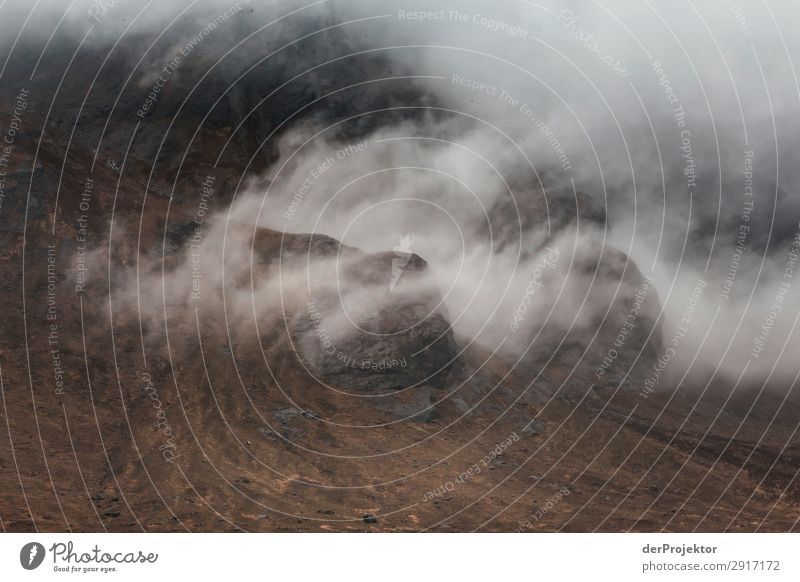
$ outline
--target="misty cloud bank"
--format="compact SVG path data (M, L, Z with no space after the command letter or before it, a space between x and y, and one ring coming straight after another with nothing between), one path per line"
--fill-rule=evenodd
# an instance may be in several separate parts
M415 285L440 292L456 334L520 355L545 322L591 334L618 294L631 306L641 281L651 279L664 311L656 320L664 343L655 377L709 371L787 386L799 371L793 358L800 304L800 199L796 161L800 92L794 60L800 48L790 26L800 15L796 5L679 2L665 8L649 2L426 2L364 1L301 3L282 1L264 7L245 2L155 3L75 3L69 10L60 2L9 3L2 39L8 49L23 22L24 38L47 38L58 25L59 35L86 37L90 50L104 50L123 35L159 35L165 27L173 49L146 57L139 83L145 90L175 53L227 9L235 12L185 57L195 66L212 67L201 55L254 35L235 55L242 67L309 34L315 50L293 52L290 65L312 85L320 74L334 80L355 54L381 60L363 75L349 69L346 81L356 80L375 93L396 91L398 80L426 98L417 107L401 106L392 122L346 129L380 114L367 110L330 111L330 117L289 120L286 130L270 139L276 156L265 170L245 172L231 206L206 219L201 250L205 288L221 291L225 282L250 278L253 258L252 236L257 226L282 232L322 234L367 252L400 250L421 256L431 267ZM336 256L275 267L252 285L225 286L227 304L240 319L269 317L290 298L301 309L310 285L336 296L338 275L350 259ZM158 317L164 289L168 304L180 305L191 292L192 250L164 276L156 258L137 273L154 293L142 303ZM603 253L619 251L633 260L636 281L623 284L617 275L600 278L579 268ZM368 312L391 305L388 281L349 290L341 297L347 308ZM348 321L328 322L333 330L347 330ZM558 255L543 269L542 257Z

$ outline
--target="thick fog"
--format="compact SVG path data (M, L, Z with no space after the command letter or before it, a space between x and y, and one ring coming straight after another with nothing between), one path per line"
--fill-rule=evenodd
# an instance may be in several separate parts
M615 248L631 257L644 278L653 278L663 309L660 332L671 351L670 373L715 370L735 378L744 373L758 381L791 382L797 375L795 325L800 314L800 285L794 279L800 244L797 144L800 92L793 56L800 48L790 25L800 17L796 4L677 2L665 7L653 2L412 2L347 1L247 3L205 2L6 2L0 10L4 54L14 45L84 39L90 50L105 51L124 35L168 35L177 50L227 10L231 11L198 52L218 43L230 46L243 64L276 52L275 60L287 59L283 46L308 35L316 50L292 53L291 66L301 73L347 67L351 55L373 55L385 65L365 71L360 81L376 92L396 90L398 78L428 98L390 124L374 128L353 140L343 138L338 118L298 121L273 140L279 156L266 171L245 172L232 206L214 216L204 242L213 263L246 273L251 268L251 240L238 225L261 226L290 233L320 233L369 252L415 253L430 263L429 281L441 291L456 331L494 347L504 342L518 352L526 345L510 324L542 258L557 248L560 264L548 267L524 327L528 332L547 319L567 328L590 328L620 284L570 272L581 256ZM271 307L283 296L296 294L313 272L323 279L330 276L325 265L318 272L300 265L279 280L262 281L256 289ZM552 213L559 201L575 202L581 192L605 218L551 232ZM184 264L164 280L157 262L138 273L159 279L148 288L177 292L191 267L189 253ZM142 69L156 75L164 60L151 53ZM371 296L361 288L350 300L363 307ZM247 293L240 300L242 317L253 316ZM221 273L206 273L207 285L223 285ZM563 285L566 277L587 278L578 286ZM498 239L497 221L509 227ZM373 111L346 112L368 118Z

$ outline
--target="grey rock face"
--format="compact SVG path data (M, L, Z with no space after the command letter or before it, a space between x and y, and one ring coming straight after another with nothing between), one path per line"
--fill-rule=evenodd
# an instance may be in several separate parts
M422 295L414 296L399 293L377 302L374 311L354 322L348 322L343 330L330 322L342 320L342 310L335 298L323 297L309 305L307 312L296 315L292 324L294 337L300 353L314 374L325 383L345 388L347 392L381 394L425 384L435 387L443 387L458 351L449 322L442 308L438 309L438 297ZM381 273L380 265L392 267L370 255L366 261L373 263L368 276L385 282L390 280L388 268ZM364 279L357 273L351 273L344 285L364 285Z

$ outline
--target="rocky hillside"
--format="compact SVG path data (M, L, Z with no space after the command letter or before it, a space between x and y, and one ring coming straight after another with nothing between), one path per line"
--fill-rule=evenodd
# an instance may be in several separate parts
M436 101L380 55L360 55L295 79L303 62L334 57L319 39L290 46L276 63L261 63L264 47L256 44L221 66L213 66L234 42L225 35L208 41L202 58L180 64L145 114L139 114L175 37L125 37L116 48L93 46L75 53L74 38L57 36L30 77L42 48L22 44L10 60L0 88L0 132L18 124L4 168L0 212L0 372L2 395L0 442L0 524L5 531L451 531L790 530L800 516L800 500L794 479L800 453L794 431L800 402L751 386L663 384L655 392L644 389L666 348L659 297L651 282L625 253L603 242L608 218L592 197L546 182L521 186L527 195L491 204L485 232L498 254L511 250L527 261L550 260L533 279L537 289L503 350L460 334L429 259L407 249L360 249L319 233L285 232L225 216L247 184L264 185L280 153L277 139L291 127L342 122L330 138L343 146L410 119L444 120ZM143 61L134 49L155 42ZM356 88L365 75L379 80Z

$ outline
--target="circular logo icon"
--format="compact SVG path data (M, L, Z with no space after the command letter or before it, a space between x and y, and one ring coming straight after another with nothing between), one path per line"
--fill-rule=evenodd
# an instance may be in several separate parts
M23 568L27 570L33 570L40 566L45 557L45 549L43 545L37 542L30 542L23 546L20 552L20 562Z

